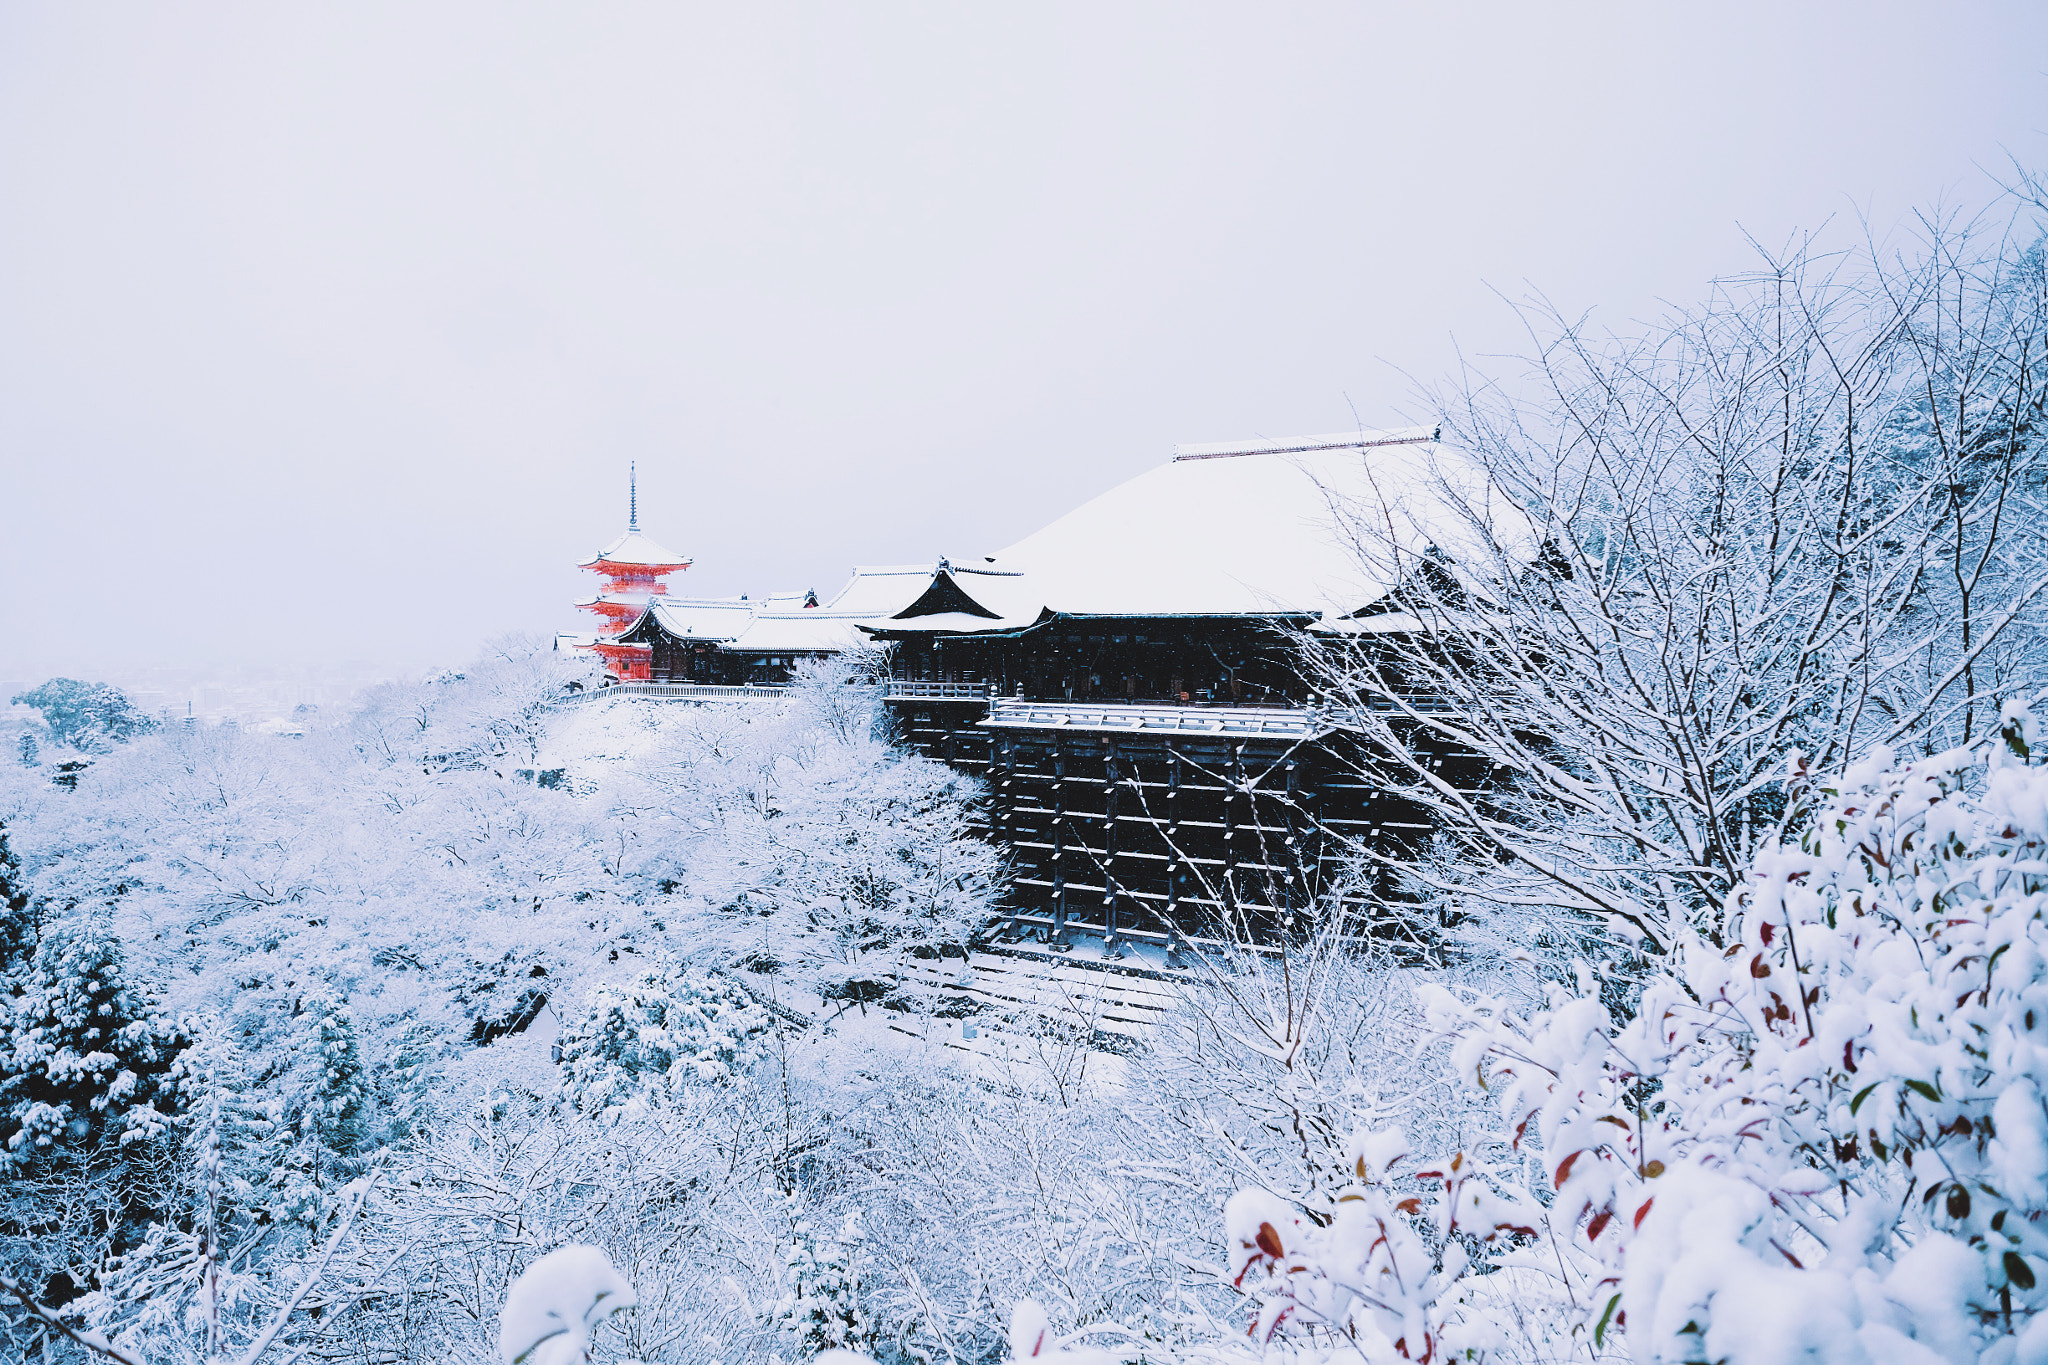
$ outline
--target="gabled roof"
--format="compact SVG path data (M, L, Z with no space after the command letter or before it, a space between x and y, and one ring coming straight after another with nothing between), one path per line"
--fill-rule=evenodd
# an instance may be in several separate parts
M866 642L857 624L876 615L898 612L930 584L930 566L858 566L840 591L816 606L803 606L808 594L795 594L763 604L748 629L724 648L734 652L765 654L839 652Z
M804 607L809 593L776 594L764 599L733 598L695 599L658 596L648 599L646 611L622 635L639 630L651 613L655 625L673 637L704 641L733 652L771 654L838 652L865 642L855 623L899 610L930 584L931 568L923 566L858 566L847 584L822 606Z
M866 639L855 626L858 618L811 609L800 615L792 613L758 615L740 636L722 647L729 652L759 654L839 652L865 643Z
M857 566L848 582L832 597L824 601L822 609L859 616L886 615L900 610L924 591L931 578L932 566L928 563L905 565Z
M673 636L719 642L733 639L750 625L756 612L756 605L744 599L686 599L658 596L650 599L649 608L659 626Z
M634 526L602 550L593 558L577 566L587 568L603 563L676 569L687 567L691 562L687 557L679 556L658 545Z
M1346 615L1387 596L1398 575L1383 547L1390 542L1410 554L1436 545L1456 559L1479 548L1479 534L1461 504L1486 511L1488 484L1466 458L1437 444L1432 431L1418 429L1179 447L1174 459L1111 489L1006 549L970 562L940 563L910 614L868 623L883 631L1000 632L1024 628L1047 615L1114 616Z

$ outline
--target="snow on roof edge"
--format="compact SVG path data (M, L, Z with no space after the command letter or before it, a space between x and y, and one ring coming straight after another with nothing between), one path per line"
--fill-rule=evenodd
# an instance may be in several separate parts
M1435 431L1417 427L1391 430L1359 430L1354 432L1201 444L1179 444L1174 447L1174 462L1260 454L1293 454L1335 449L1396 445L1425 444L1435 439Z

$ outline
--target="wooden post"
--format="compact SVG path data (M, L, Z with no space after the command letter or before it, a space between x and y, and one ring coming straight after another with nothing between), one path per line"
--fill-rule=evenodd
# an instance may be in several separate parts
M1297 789L1297 761L1291 758L1283 764L1285 801L1283 807L1284 844L1282 853L1284 866L1281 882L1283 898L1286 902L1282 918L1283 931L1292 931L1296 910L1306 905L1303 893L1304 882L1300 866L1301 843L1295 805Z
M1317 770L1311 769L1305 777L1297 799L1301 809L1302 831L1302 866L1304 870L1304 891L1312 899L1319 897L1325 885L1322 873L1322 861L1325 847L1320 809L1321 782Z
M1065 844L1066 826L1065 803L1065 760L1064 747L1060 738L1055 737L1052 745L1053 768L1052 792L1053 928L1051 940L1054 947L1069 947L1066 928L1067 912L1065 877Z
M1168 749L1168 788L1166 798L1166 824L1168 855L1166 874L1166 916L1168 939L1167 965L1174 968L1183 965L1183 937L1180 925L1180 893L1185 877L1180 843L1181 779L1181 756L1169 742Z
M1229 923L1237 924L1240 907L1237 889L1237 867L1240 856L1237 822L1237 804L1242 794L1244 745L1240 743L1233 747L1229 781L1223 804L1224 846L1224 864L1220 893Z
M1115 863L1118 848L1117 823L1121 769L1118 752L1113 744L1105 742L1104 766L1105 778L1105 827L1103 848L1105 933L1104 938L1105 957L1120 958L1125 955L1118 932L1118 915L1120 892Z
M1014 750L1011 741L991 734L989 746L989 783L991 798L991 817L997 846L1014 850L1016 837L1014 812L1015 794L1013 789L1015 773ZM1014 894L1011 898L1011 914L1005 937L1013 941L1021 936L1020 909Z

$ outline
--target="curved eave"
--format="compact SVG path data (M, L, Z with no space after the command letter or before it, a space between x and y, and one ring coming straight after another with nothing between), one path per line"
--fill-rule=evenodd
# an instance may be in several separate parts
M929 636L944 636L950 638L1017 639L1063 622L1084 623L1148 622L1169 621L1182 622L1275 623L1306 629L1324 617L1322 612L1295 610L1200 613L1122 613L1108 614L1055 612L1048 610L1036 620L1023 626L1003 626L984 630L948 627L918 627L912 622L874 624L862 623L858 628L877 639L905 639Z
M582 562L577 567L620 576L631 576L680 572L690 567L694 561L686 559L674 562L638 562L607 559L601 555L591 560Z

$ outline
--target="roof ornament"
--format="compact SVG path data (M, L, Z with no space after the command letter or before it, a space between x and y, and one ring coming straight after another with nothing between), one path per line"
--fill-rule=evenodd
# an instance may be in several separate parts
M636 462L629 460L629 532L635 532L639 530L637 519L637 475Z

